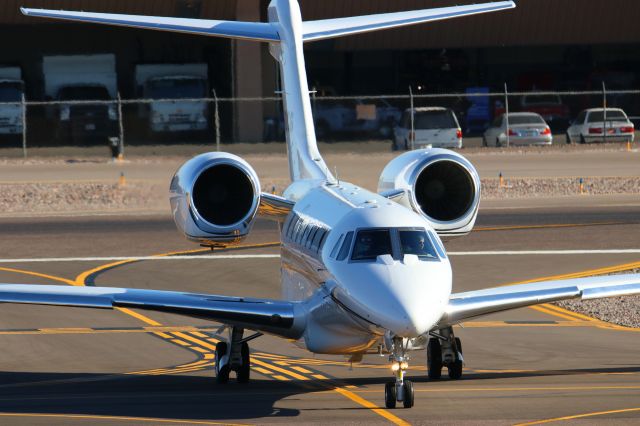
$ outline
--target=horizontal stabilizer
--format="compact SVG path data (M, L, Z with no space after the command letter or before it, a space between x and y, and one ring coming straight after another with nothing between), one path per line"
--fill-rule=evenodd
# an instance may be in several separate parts
M315 41L338 37L406 26L435 21L514 8L516 4L512 1L501 1L474 5L449 7L401 12L322 20L303 22L303 37L306 42Z
M83 12L63 11L21 8L22 13L27 16L31 16L79 22L102 24L144 29L151 29L164 31L249 40L271 42L276 42L280 40L277 30L271 23L226 21L163 17Z
M446 314L439 322L439 327L455 324L462 321L485 315L512 309L569 299L579 299L584 300L640 294L640 274L603 276L565 280L551 281L500 287L462 293L452 294Z

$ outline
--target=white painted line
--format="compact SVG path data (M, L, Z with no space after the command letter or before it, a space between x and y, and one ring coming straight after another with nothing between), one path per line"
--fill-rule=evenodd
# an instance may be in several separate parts
M0 264L13 263L68 262L113 262L129 260L132 261L160 261L183 260L198 260L261 259L275 259L280 258L280 254L231 254L227 255L223 254L217 255L178 255L174 256L110 257L80 257L58 258L42 258L0 259ZM640 254L640 249L613 249L609 250L563 250L497 251L450 252L447 254L450 256L494 256L517 255L568 255L591 254Z

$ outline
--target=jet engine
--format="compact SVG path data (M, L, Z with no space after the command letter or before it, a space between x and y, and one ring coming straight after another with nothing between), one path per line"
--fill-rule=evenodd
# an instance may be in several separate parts
M256 172L246 161L232 154L215 152L198 155L181 166L171 181L170 192L170 201L175 223L188 239L206 246L228 246L240 242L250 231L260 203L260 184Z
M408 152L395 158L384 168L379 181L378 192L420 214L427 219L441 237L451 237L469 234L473 227L478 213L481 187L479 175L473 165L462 156L453 151L442 149L426 149Z

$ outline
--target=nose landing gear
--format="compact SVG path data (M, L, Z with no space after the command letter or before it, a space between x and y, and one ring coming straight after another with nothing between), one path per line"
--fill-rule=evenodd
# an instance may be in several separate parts
M395 408L398 401L402 402L404 408L411 408L414 404L414 394L413 383L409 380L404 379L405 373L408 368L408 362L409 358L405 355L406 349L403 345L403 339L394 337L392 347L392 354L389 358L392 363L392 370L395 376L395 381L388 382L385 386L385 404L386 408Z
M429 379L435 380L440 379L442 367L447 367L449 377L454 380L462 378L464 361L462 353L462 347L460 339L454 336L452 328L449 327L438 331L438 333L431 333L432 337L429 340L427 348L427 361L428 375Z

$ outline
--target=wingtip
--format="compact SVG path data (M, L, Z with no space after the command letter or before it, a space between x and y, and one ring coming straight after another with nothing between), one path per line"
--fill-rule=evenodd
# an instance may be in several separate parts
M20 7L20 11L22 15L29 16L30 12L30 10L24 7Z

